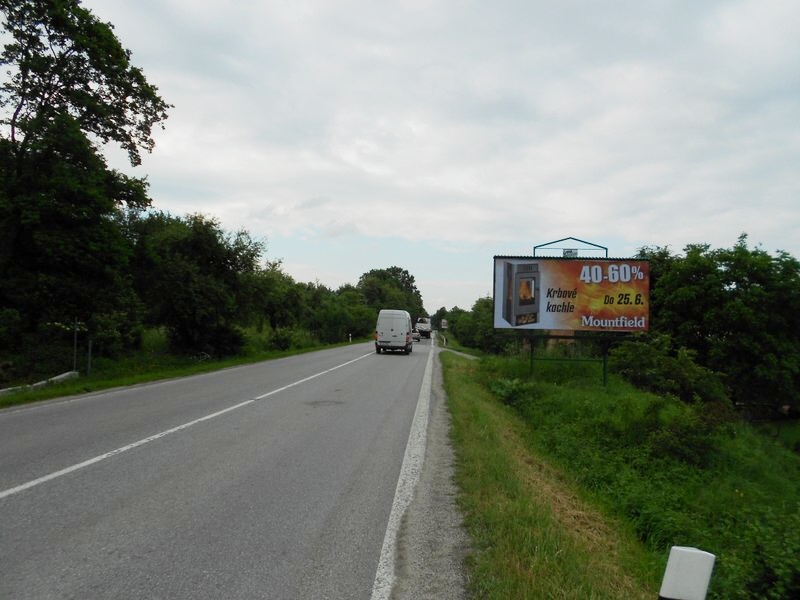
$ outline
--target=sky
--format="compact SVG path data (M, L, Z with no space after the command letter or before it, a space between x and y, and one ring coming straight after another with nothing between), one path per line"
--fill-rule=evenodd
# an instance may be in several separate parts
M470 307L492 293L494 255L531 256L535 246L570 237L608 248L609 257L630 257L641 247L667 247L679 255L689 243L730 249L744 232L750 246L800 256L800 6L796 0L650 0L612 1L330 0L84 0L83 6L113 26L118 39L172 108L164 130L154 130L155 149L134 169L117 148L103 150L112 167L149 181L153 207L178 216L198 212L217 218L226 231L245 230L266 244L265 260L282 260L283 270L299 282L314 282L336 289L371 270L399 266L413 275L427 311ZM537 256L560 255L560 248L592 248L570 241L537 249Z

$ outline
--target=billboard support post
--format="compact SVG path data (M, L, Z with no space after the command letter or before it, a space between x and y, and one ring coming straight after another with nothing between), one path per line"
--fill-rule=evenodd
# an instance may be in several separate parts
M574 342L579 340L590 341L595 341L591 337L579 337L546 333L539 335L534 332L530 332L527 338L529 345L529 378L533 379L534 374L533 370L535 362L588 362L602 365L602 376L603 386L607 388L608 378L608 356L611 343L610 339L605 337L601 338L602 357L598 358L553 357L537 357L535 354L535 345L538 340L542 340L546 344L550 340L570 340Z

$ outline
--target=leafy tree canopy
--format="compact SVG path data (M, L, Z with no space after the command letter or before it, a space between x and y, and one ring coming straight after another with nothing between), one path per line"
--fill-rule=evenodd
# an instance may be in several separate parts
M98 145L114 141L126 150L133 167L141 162L140 150L152 151L151 128L165 119L168 106L138 68L131 66L130 56L114 35L111 24L102 23L76 0L0 0L4 46L0 58L4 72L0 80L0 282L0 300L7 339L34 352L46 343L42 336L59 323L80 321L87 332L106 346L124 347L135 341L139 304L128 272L132 249L124 231L121 206L139 212L150 204L145 179L130 178L108 167Z
M31 143L26 160L16 161L18 169L9 168L12 150L9 140L0 140L0 274L5 284L0 293L0 303L17 310L22 315L26 330L36 330L41 322L79 319L86 322L93 316L128 303L126 276L129 248L115 221L116 207L113 199L125 183L106 169L104 161L98 156L69 116L60 115ZM126 188L134 196L142 191L135 186Z
M424 308L421 295L415 284L415 279L408 271L399 267L394 266L386 269L374 269L362 275L356 287L363 293L367 305L377 310L385 308L394 308L406 310L415 318L428 315Z
M2 27L12 38L0 56L0 64L8 67L7 77L0 86L0 106L6 113L0 122L7 127L7 134L19 152L25 152L29 144L43 133L58 115L68 115L75 119L81 131L106 143L113 140L127 151L131 164L135 166L141 163L140 148L150 152L154 145L151 135L152 127L166 119L169 105L160 98L156 87L147 82L141 70L131 65L129 51L123 48L114 34L112 25L101 22L77 0L0 0L0 8L6 17Z
M684 256L677 256L662 248L641 250L640 257L649 259L652 273L651 313L654 333L669 334L676 348L692 349L701 365L725 375L734 400L754 416L777 412L784 405L800 406L800 299L800 263L784 251L772 256L761 248L748 248L747 236L743 234L732 248L712 250L707 244L686 246Z
M258 272L258 261L264 249L264 243L251 239L247 232L241 231L235 234L226 234L215 219L198 214L180 218L161 213L154 213L133 222L131 229L135 239L134 272L137 291L149 309L151 323L167 326L174 349L181 351L199 351L215 354L236 353L244 342L234 326L243 318L240 298L252 297L253 276Z

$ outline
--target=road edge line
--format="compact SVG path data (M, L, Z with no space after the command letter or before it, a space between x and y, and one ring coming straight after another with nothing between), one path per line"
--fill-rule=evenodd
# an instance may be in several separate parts
M411 503L418 482L420 478L426 450L430 400L432 391L432 374L433 360L436 349L432 338L431 346L409 436L389 518L371 594L371 600L386 600L390 598L395 579L395 569L397 538L403 516Z

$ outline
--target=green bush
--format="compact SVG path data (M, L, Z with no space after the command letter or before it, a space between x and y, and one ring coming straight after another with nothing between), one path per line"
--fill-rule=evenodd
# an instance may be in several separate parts
M283 351L290 349L292 345L292 338L293 340L292 330L288 328L277 328L272 334L269 341L269 345L271 349Z
M129 315L120 310L96 315L92 319L92 339L94 352L98 355L109 357L119 357L127 350L140 347L144 328L138 321L131 319Z
M279 328L272 331L268 339L268 349L273 350L285 351L292 349L301 349L310 348L319 344L310 333L300 328Z
M245 342L245 338L241 329L232 324L221 322L215 322L196 329L190 326L184 327L167 327L170 350L178 354L194 354L203 353L217 357L238 355L242 352Z
M3 307L0 311L0 348L7 349L17 348L20 340L20 335L22 331L22 318L18 310Z
M688 403L696 403L700 402L720 406L731 405L720 375L696 363L692 352L682 347L673 351L669 336L642 337L631 341L623 342L612 349L609 355L609 368L640 388L660 394L672 395Z
M522 403L532 401L535 391L535 386L532 382L523 380L516 378L511 379L505 378L501 378L490 383L489 388L501 401L510 406L519 407Z

